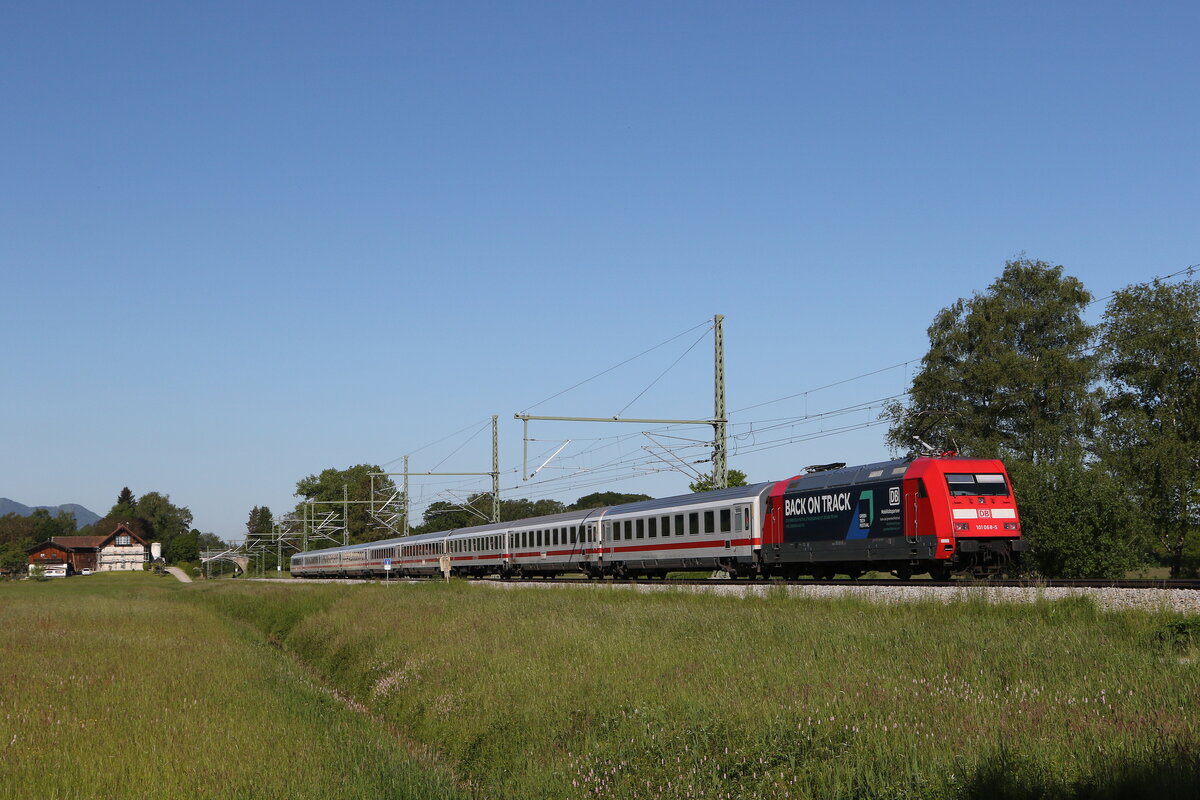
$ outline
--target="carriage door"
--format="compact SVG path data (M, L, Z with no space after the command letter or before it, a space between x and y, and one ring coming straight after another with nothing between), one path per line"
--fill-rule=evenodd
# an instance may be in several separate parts
M734 507L733 512L733 537L735 540L744 539L748 545L753 545L754 541L754 536L751 524L751 511L749 505L739 505Z

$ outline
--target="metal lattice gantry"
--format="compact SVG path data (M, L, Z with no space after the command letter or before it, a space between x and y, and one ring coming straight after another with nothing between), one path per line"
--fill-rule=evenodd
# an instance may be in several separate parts
M500 505L498 415L491 415L492 443L492 470L485 472L447 472L427 471L413 472L409 470L409 460L407 455L403 457L403 472L383 472L371 474L371 516L380 524L399 535L407 535L409 524L409 476L490 476L492 480L492 503L491 522L499 522ZM403 476L403 489L385 497L377 496L375 477ZM478 510L467 506L459 506L478 515ZM489 520L481 515L484 522Z
M661 425L712 425L714 434L712 444L712 488L717 489L727 488L728 482L727 453L727 421L723 329L723 315L717 314L713 319L714 351L714 414L712 418L703 420L689 419L663 419L629 418L617 416L604 418L515 414L513 418L524 421L524 446L522 479L527 480L533 475L529 472L528 451L529 436L528 431L529 420L650 424ZM671 451L660 444L664 450Z

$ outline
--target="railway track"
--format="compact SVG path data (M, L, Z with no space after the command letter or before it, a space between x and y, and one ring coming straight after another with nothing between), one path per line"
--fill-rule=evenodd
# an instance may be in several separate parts
M474 582L544 585L607 585L771 587L816 586L850 588L858 587L925 588L1084 588L1107 589L1181 590L1200 590L1200 579L1124 579L1116 580L1094 579L1017 579L932 581L917 579L906 581L894 579L819 580L813 579L782 580L712 578L588 579L573 575L554 578L545 577L501 578L493 577L467 578ZM383 582L378 578L325 576L321 578L292 578L293 582ZM391 578L392 583L411 582L441 582L443 577L396 577ZM274 583L280 579L267 579Z
M893 579L821 580L808 579L782 580L698 578L660 579L607 579L596 581L571 577L558 580L534 577L508 579L504 582L541 584L548 583L603 583L611 585L746 586L822 586L850 588L855 587L878 587L959 588L982 587L1043 588L1161 589L1165 590L1174 589L1200 590L1200 579L1130 579L1114 580L1092 579L1046 579L960 580L941 581L919 580L902 581ZM493 581L502 580L495 578L484 578L476 580Z

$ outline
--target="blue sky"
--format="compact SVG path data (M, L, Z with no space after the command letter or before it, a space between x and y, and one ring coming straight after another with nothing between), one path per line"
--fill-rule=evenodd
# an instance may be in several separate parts
M81 503L103 514L122 486L164 492L193 511L197 528L237 539L252 505L289 508L296 480L327 467L388 462L468 425L466 433L414 454L412 469L487 470L489 437L473 426L498 413L506 494L574 498L593 490L600 458L631 466L649 443L635 426L535 425L532 453L548 453L569 437L552 484L520 486L521 429L511 414L720 314L725 314L730 409L799 394L795 399L735 414L735 466L757 480L787 477L809 463L886 458L882 426L813 438L811 433L870 422L872 409L797 428L794 443L765 449L767 421L828 411L904 392L909 367L814 393L811 389L922 356L926 327L937 310L988 285L1018 253L1062 264L1098 295L1200 261L1200 164L1195 145L1200 103L1200 5L1193 3L489 3L40 3L0 9L0 70L5 124L0 129L0 258L5 387L0 396L0 494L28 504ZM679 357L679 363L624 413L636 417L708 417L711 407L711 342L700 329L535 410L545 415L615 415ZM615 470L610 488L664 495L687 490L684 476ZM425 502L489 484L429 480L415 491Z

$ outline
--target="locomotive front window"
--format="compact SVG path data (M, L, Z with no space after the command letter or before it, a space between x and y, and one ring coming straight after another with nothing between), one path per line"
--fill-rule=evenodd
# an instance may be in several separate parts
M1009 491L1005 477L1001 474L947 474L946 477L951 496L1009 496Z

